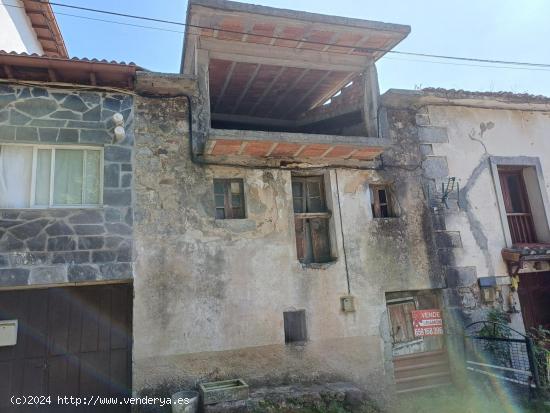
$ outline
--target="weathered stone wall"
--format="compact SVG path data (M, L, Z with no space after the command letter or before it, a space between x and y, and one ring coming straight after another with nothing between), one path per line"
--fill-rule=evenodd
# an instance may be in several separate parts
M423 196L419 146L405 135L388 156L383 170L322 170L315 173L325 175L332 218L330 224L336 261L314 267L303 266L297 261L292 202L291 171L278 169L256 169L195 164L189 157L188 103L185 97L163 98L137 97L136 101L135 226L136 255L134 289L134 387L137 392L154 391L164 384L173 387L195 384L199 380L240 377L254 385L301 381L347 379L363 384L374 397L382 400L388 393L381 390L392 381L390 340L384 292L439 288L443 286L437 262L430 255L431 223ZM246 220L215 220L212 178L236 178L244 179ZM373 220L368 183L393 182L400 213L398 218ZM284 345L283 311L305 308L309 341L304 345ZM356 312L346 314L340 308L340 297L347 294L345 247L351 292L356 298ZM183 80L172 76L169 80L177 91Z
M133 214L132 204L133 148L133 99L130 95L102 92L5 85L0 85L0 143L11 143L100 146L104 148L104 173L103 206L98 208L75 209L71 208L45 209L0 209L0 287L6 287L104 280L132 279L132 236ZM126 138L120 142L114 142L112 115L117 112L122 113L125 120Z

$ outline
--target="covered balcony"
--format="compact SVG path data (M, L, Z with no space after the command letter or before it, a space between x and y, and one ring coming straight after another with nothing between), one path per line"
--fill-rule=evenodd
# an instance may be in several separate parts
M411 29L407 26L300 12L218 0L193 0L189 2L188 25L183 54L182 73L197 76L200 94L204 97L201 123L205 128L201 142L194 142L198 157L229 162L277 166L298 164L319 165L352 165L371 161L383 152L390 142L378 137L378 81L374 62L408 35Z

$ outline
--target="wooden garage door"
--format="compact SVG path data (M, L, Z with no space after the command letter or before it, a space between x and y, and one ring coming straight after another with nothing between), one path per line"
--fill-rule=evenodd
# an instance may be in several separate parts
M129 284L8 291L0 292L0 319L17 319L19 324L17 345L9 347L0 347L0 412L38 411L30 408L14 408L9 401L10 395L51 395L56 402L58 395L91 396L96 395L120 396L129 394L131 387L131 328L132 288ZM88 409L74 406L64 409L42 406L39 411L104 411L100 409ZM108 411L129 411L123 406L118 410L111 406Z

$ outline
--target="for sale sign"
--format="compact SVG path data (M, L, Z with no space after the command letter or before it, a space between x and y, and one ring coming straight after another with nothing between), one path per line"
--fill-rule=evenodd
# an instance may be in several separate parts
M441 311L437 309L430 309L428 310L416 310L412 311L413 328L415 337L434 336L443 334L443 323L441 315Z

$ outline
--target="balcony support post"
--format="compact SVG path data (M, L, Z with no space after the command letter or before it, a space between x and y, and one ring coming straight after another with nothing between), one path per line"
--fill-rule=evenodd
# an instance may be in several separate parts
M377 72L374 60L371 59L363 72L362 80L363 82L363 118L365 126L366 136L373 137L378 137L378 110L380 94L379 89Z

